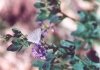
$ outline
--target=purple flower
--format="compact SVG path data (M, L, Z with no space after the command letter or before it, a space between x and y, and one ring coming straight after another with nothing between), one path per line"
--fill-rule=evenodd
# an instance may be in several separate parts
M47 51L45 48L42 48L38 51L43 55L41 56L45 56L45 55Z
M42 35L46 35L47 34L47 30L42 30Z
M40 54L37 53L36 49L32 48L33 55L36 59L40 58Z
M42 26L43 22L41 20L39 23L39 26Z
M35 47L36 47L40 48L39 47L43 45L40 43L36 44L38 43L34 43Z
M45 59L45 55L47 51L46 49L42 47L43 44L42 43L38 44L35 43L35 47L32 48L32 51L35 58Z

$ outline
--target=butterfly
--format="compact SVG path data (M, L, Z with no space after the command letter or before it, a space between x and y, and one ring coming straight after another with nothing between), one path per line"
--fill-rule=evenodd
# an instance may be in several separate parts
M38 28L36 29L31 33L27 36L28 41L33 43L37 43L38 44L39 43L41 38L41 32L42 34L41 29L42 28Z

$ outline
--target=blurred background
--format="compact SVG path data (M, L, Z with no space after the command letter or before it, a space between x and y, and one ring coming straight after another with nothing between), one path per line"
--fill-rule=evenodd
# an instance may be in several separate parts
M0 38L2 35L9 34L13 34L12 29L13 28L17 28L21 30L23 34L27 35L31 32L38 27L38 25L36 21L35 23L35 19L37 15L36 12L39 10L35 8L33 4L38 0L0 0ZM74 38L71 34L72 32L77 30L77 21L81 20L81 16L77 14L79 13L78 12L83 10L86 11L90 11L90 12L95 10L96 9L95 13L96 13L98 21L100 18L100 2L99 2L96 0L91 0L87 1L81 0L61 0L61 3L60 8L61 12L67 16L65 19L64 18L60 24L63 27L56 26L55 24L54 28L54 32L50 31L49 30L48 34L45 39L48 43L54 43L58 44L61 39L66 39L72 41L74 40ZM22 50L23 51L18 53L7 51L6 52L6 48L12 43L9 42L3 43L1 37L0 39L0 70L37 70L39 69L32 66L31 67L31 62L33 59L32 53L31 50L32 46L27 48L25 48ZM84 49L80 49L76 51L77 54L82 57L85 54L89 53L91 56L91 49L87 51L82 50ZM92 49L96 51L99 55L99 59L100 57L100 48L99 46L94 44ZM43 23L48 23L49 21L47 20ZM58 15L61 15L61 13L58 13ZM96 7L96 6L98 6L97 10ZM95 58L94 58L95 60L97 59Z

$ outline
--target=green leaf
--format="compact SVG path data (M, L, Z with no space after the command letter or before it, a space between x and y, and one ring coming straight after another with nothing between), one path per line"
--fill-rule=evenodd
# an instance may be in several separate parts
M73 68L76 70L83 70L83 66L84 66L80 60L79 62L73 65Z
M51 70L63 70L61 68L57 67L53 67L53 69Z
M51 23L55 23L58 22L59 19L58 18L56 15L51 15L50 18L49 18Z
M36 19L36 21L42 21L47 19L48 17L47 18L46 13L43 13L39 15L38 16Z
M38 67L42 69L42 67L44 63L44 62L40 60L37 60L33 61L32 65L36 67Z
M11 37L14 37L12 35L8 34L5 36L4 35L4 39L7 41L9 41Z
M86 16L85 12L83 11L82 11L78 13L80 15L81 19L81 21L84 21Z
M24 43L25 47L28 47L30 44L28 41L24 40Z
M59 63L55 63L55 65L51 67L51 70L63 70L67 69L67 68L66 64Z
M13 28L12 30L15 34L20 33L22 32L17 28Z
M42 66L43 70L50 70L50 66L51 66L49 61L45 61L43 67Z
M11 44L7 49L7 51L15 51L19 50L19 48L23 45L17 44Z
M14 37L18 38L22 36L22 33L17 33L13 35L15 36Z
M14 33L14 37L17 37L18 38L22 36L22 35L21 31L17 28L13 28L12 30L15 34Z
M47 52L46 55L46 59L51 61L54 57L54 54L50 53L52 52Z
M40 8L45 7L45 4L40 2L37 2L33 5L37 8Z
M47 13L46 12L46 10L41 8L40 11L42 11L37 14Z
M85 26L83 24L79 23L78 24L78 29L76 31L72 32L72 35L78 35L86 30Z
M23 40L19 38L14 38L16 39L12 40L12 44L6 49L9 51L14 51L21 50L21 48L23 45Z
M16 44L25 45L23 46L28 47L30 44L31 43L26 40L25 40L18 38L14 38L16 39L12 40L13 45L14 44L18 43Z
M61 46L68 47L72 46L70 45L75 45L71 42L66 40L61 40L60 42Z
M59 48L59 51L62 53L66 53L65 49L61 48Z
M12 40L12 43L14 44L18 43L16 44L19 44L23 45L23 40L19 38L14 38L16 39Z

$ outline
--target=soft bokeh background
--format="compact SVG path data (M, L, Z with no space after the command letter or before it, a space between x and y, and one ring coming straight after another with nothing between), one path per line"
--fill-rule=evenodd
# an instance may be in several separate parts
M36 13L38 10L32 5L37 1L35 0L0 0L0 37L2 36L2 35L7 34L13 34L11 29L15 27L20 29L21 30L23 34L28 34L38 27L36 22L35 21L36 15L37 17ZM98 17L99 20L100 18L100 3L95 0L88 1L80 0L61 0L61 3L60 8L62 13L68 16L59 24L63 27L56 26L55 24L54 28L55 32L51 32L53 31L49 30L49 34L48 34L45 39L49 44L49 42L56 43L56 44L62 39L66 39L72 41L75 39L73 38L75 37L71 36L71 32L77 30L77 21L81 19L77 12L82 10L87 11L92 11L94 10L96 5L98 5L98 10L97 8L96 14ZM31 46L27 48L23 48L21 52L18 53L6 51L6 48L12 43L6 42L8 43L2 43L2 39L0 38L0 64L0 70L37 70L39 69L32 66L31 67L31 62L34 60L32 54L31 50L32 46ZM88 52L89 51L83 51L81 48L81 52L79 51L77 51L75 52L81 56L82 56ZM100 54L100 50L99 52L100 47L97 46L99 45L94 45L96 46L92 48L95 50ZM59 15L63 15L60 13L56 14ZM44 22L47 23L48 23L48 20Z

